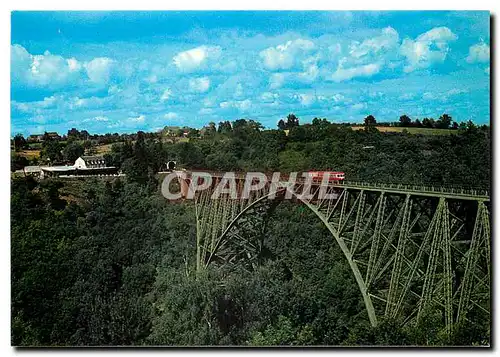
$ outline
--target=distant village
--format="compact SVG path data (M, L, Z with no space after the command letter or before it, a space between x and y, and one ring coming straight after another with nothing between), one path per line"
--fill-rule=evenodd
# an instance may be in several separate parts
M102 134L91 134L84 130L80 131L73 127L67 134L61 135L56 132L46 132L42 134L32 134L25 139L20 133L11 138L11 170L14 175L30 175L37 178L56 177L67 177L110 176L123 175L116 166L109 165L106 161L106 154L110 152L112 144L127 141L134 142L137 138L138 133L124 134L112 133ZM142 133L147 138L153 138L172 143L187 141L191 138L202 137L209 128L199 130L187 127L167 126L157 132Z

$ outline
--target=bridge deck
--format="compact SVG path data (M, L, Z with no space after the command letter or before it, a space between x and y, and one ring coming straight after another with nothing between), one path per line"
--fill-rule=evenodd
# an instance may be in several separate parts
M378 184L362 182L345 182L341 183L330 183L329 186L334 187L340 187L371 191L381 191L395 193L406 194L410 193L414 195L434 197L438 196L453 199L484 201L489 201L490 198L487 190L475 189L454 188L440 187L429 187L413 185L395 184Z
M490 201L489 191L482 189L467 189L459 187L434 187L414 185L398 184L386 184L349 181L343 181L339 182L329 182L327 186L343 188L363 190L367 191L386 192L400 194L410 194L419 196L436 197L443 197L451 199L482 201ZM209 174L213 177L220 179L225 175L221 172L204 171L196 173L201 173ZM236 180L241 180L246 178L246 173L233 172ZM297 177L296 184L303 184L307 181L302 177ZM281 175L280 182L284 183L288 181L288 175ZM269 182L271 182L272 176L266 175ZM314 183L315 186L321 183ZM191 174L190 171L185 173Z

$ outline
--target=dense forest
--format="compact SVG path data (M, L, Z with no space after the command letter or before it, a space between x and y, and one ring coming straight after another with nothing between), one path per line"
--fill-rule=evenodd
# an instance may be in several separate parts
M25 346L110 345L239 345L258 346L281 345L480 345L489 344L489 321L474 321L455 328L451 336L446 336L431 315L418 325L404 325L398 320L384 320L375 328L371 327L357 285L341 253L328 232L310 211L295 203L283 202L273 213L277 218L266 234L267 258L253 271L209 268L202 273L195 273L196 226L193 204L168 202L160 193L158 175L168 160L176 160L181 168L213 170L290 171L332 169L345 172L348 180L488 188L490 184L490 128L470 123L445 136L379 132L371 124L358 131L317 118L311 125L291 125L287 130L264 130L258 122L244 119L212 126L204 135L185 142L166 142L141 132L132 140L116 143L106 158L108 164L120 167L127 176L113 179L37 180L30 176L11 179L12 344Z

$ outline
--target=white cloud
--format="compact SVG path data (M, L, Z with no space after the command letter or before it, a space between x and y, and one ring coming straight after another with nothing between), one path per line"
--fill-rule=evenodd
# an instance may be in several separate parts
M474 45L469 48L469 54L467 58L466 59L467 62L472 63L482 63L489 62L490 58L490 46L483 42Z
M109 118L105 116L95 116L93 119L94 121L105 122L109 121Z
M74 58L67 59L61 56L52 54L47 50L41 55L32 55L22 46L15 44L11 46L11 68L12 80L14 84L20 83L32 87L45 87L55 89L67 85L79 83L83 84L83 80L87 77L92 82L98 84L103 84L108 82L110 78L112 68L113 60L106 57L101 57L95 58L88 62L81 62Z
M91 82L102 84L106 83L109 81L111 73L111 67L114 61L112 59L105 57L98 57L100 58L95 58L91 61L84 64L86 71L87 75Z
M331 45L328 48L328 52L330 57L335 57L341 54L342 52L342 47L340 43L335 43L337 44Z
M462 89L454 88L445 93L449 96L454 95L464 94L470 92L466 89Z
M162 101L166 101L171 97L172 93L171 89L167 88L168 89L165 89L160 99Z
M70 70L71 71L73 72L78 71L81 69L82 66L75 58L71 58L67 60L67 63Z
M219 104L220 108L225 109L235 108L242 112L246 111L251 108L252 104L252 101L248 99L241 101L226 101L222 102Z
M305 106L311 106L316 100L316 96L312 94L301 94L299 95L301 104Z
M50 87L58 87L66 84L69 82L77 80L80 76L81 65L75 58L66 59L61 56L53 55L46 50L43 55L32 55L22 46L15 44L11 46L11 71L13 83L20 82L29 86Z
M331 77L332 81L339 82L349 80L356 77L370 77L378 73L381 68L380 64L376 63L368 64L360 66L348 68L343 68L343 64L344 63L340 62L338 67Z
M189 80L189 87L190 91L194 92L203 93L207 91L210 87L210 81L208 77L201 77L199 78L193 78Z
M260 56L263 61L264 67L270 70L289 69L291 68L302 59L302 57L314 49L315 45L311 40L298 39L284 43L275 47L270 47L260 52Z
M270 103L274 102L278 100L279 96L277 93L265 92L261 94L260 99L262 102L266 103Z
M77 97L73 97L66 101L66 105L67 103L69 107L69 109L81 108L90 109L95 109L99 108L103 106L107 100L107 98L95 97L81 98Z
M345 96L341 94L335 94L332 96L332 100L336 103L337 103L341 102L345 100Z
M453 89L443 92L438 93L428 92L423 93L422 98L422 99L427 100L438 100L444 102L448 101L450 97L462 94L465 94L469 92L467 89L463 89L453 88Z
M403 70L406 72L411 72L418 69L431 67L435 63L442 63L446 58L449 51L449 42L455 41L458 37L447 27L436 27L420 35L414 40L407 38L404 40L400 48L400 52L406 59L407 63Z
M115 85L113 85L109 87L108 92L109 95L113 95L121 92L122 90L122 89Z
M362 43L357 42L353 42L349 47L349 53L352 57L356 58L360 58L369 54L375 55L381 52L393 49L398 45L399 41L399 37L398 33L395 29L391 27L387 27L382 30L382 34L379 36L364 40Z
M173 112L169 112L164 115L164 118L168 120L172 120L177 118L179 117L177 113Z
M317 65L318 64L311 64L306 67L304 72L299 73L298 78L306 82L311 82L315 81L319 74L319 69Z
M144 122L146 117L144 117L146 116L141 114L137 117L130 117L129 120L135 122Z
M411 93L405 93L401 95L397 98L399 99L402 100L412 100L415 96L415 94Z
M438 99L440 98L436 95L430 92L424 92L422 96L423 99L426 100L433 100Z
M367 104L365 103L359 103L352 105L351 108L356 111L361 111L359 110L365 109L367 108Z
M197 112L201 115L208 115L213 114L214 110L210 108L202 108Z
M201 46L179 53L173 57L173 61L176 67L181 71L186 72L190 72L195 70L201 67L205 63L209 60L213 60L215 61L219 59L221 55L222 51L220 46Z

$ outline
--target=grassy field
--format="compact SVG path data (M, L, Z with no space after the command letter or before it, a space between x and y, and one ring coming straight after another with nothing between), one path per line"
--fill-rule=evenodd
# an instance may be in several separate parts
M33 159L34 158L40 158L40 150L23 150L16 153L19 155L25 157L29 160Z
M400 133L406 130L411 134L434 135L448 135L456 133L456 130L448 129L425 128L411 127L395 127L375 126L381 132L396 132ZM359 130L364 129L364 126L352 126L351 128L354 130Z
M113 144L108 144L104 145L100 145L95 147L96 153L98 155L103 155L108 153L111 152L111 148Z

